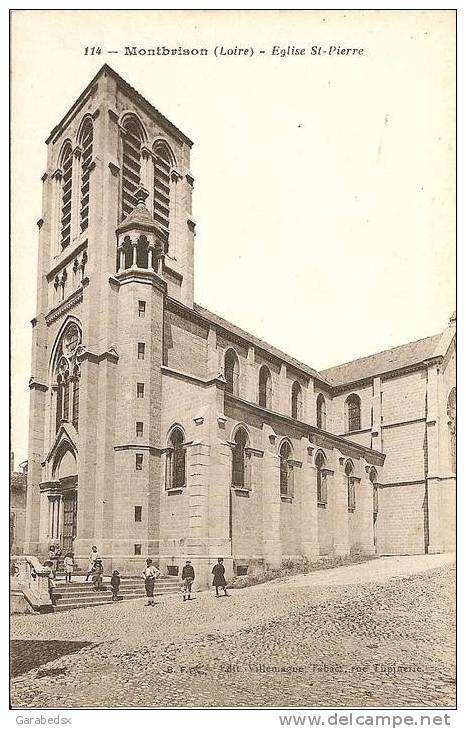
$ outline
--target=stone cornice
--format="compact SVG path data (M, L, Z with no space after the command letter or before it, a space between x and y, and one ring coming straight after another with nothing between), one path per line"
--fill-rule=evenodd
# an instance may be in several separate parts
M162 374L170 375L176 378L183 379L200 385L204 387L210 386L214 384L218 386L224 387L225 383L224 379L220 375L206 379L201 378L197 376L182 372L171 368L163 364L161 367Z
M41 391L45 392L48 391L48 386L45 384L38 381L32 376L29 381L29 385L28 385L31 390L35 389Z
M266 409L254 403L251 403L229 393L225 393L225 400L258 414L260 414L266 423L270 424L278 420L296 429L303 435L307 435L311 443L323 447L332 448L336 448L346 455L353 455L354 457L363 458L373 465L383 465L385 458L385 454L362 445L354 443L336 435L317 429L316 427L294 419L289 416Z
M88 248L88 240L86 239L81 242L78 245L68 252L66 256L56 263L46 276L48 282L50 282L60 270L68 264L78 255L84 250Z
M148 452L152 455L162 455L165 451L165 449L158 446L147 444L140 444L128 443L114 446L114 451L122 451L129 450L137 452L142 452L140 451Z
M115 349L112 347L106 351L100 354L95 353L90 351L91 350L86 350L79 355L79 361L88 361L94 363L99 363L103 361L108 361L117 364L119 360L119 356Z
M158 274L151 270L147 269L136 268L134 269L127 269L118 272L111 276L109 280L120 286L130 283L143 283L152 285L164 293L166 293L167 285L165 281Z
M64 128L68 126L71 121L82 108L87 101L94 95L97 90L98 85L96 84L98 74L97 74L62 119L52 130L49 136L46 140L46 145L51 141L55 142Z
M66 299L48 313L45 319L48 326L72 309L83 301L83 290L87 279L84 279L82 285Z

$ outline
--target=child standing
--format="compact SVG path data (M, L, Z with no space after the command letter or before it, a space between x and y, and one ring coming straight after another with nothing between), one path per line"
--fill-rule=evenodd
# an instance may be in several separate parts
M86 578L86 582L87 582L89 578L94 571L94 567L96 559L100 559L98 553L97 546L93 545L89 558L89 567Z
M67 553L64 560L65 580L66 583L71 583L72 579L72 575L74 566L73 553Z
M98 591L102 588L103 572L103 565L101 559L96 559L94 562L94 567L92 579L94 590Z
M112 601L117 601L118 599L118 594L120 586L120 583L121 579L118 570L114 570L112 574L111 581L112 597Z

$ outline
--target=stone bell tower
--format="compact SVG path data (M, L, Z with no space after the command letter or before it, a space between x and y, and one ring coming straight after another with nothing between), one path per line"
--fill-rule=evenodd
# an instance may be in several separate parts
M52 540L74 553L78 564L85 564L91 546L95 543L108 561L118 554L118 566L124 569L136 558L155 551L158 534L158 503L162 479L160 429L162 345L165 300L170 297L189 309L193 307L194 222L190 211L193 180L189 167L191 140L107 65L102 67L48 137L47 167L43 177L43 211L39 226L37 314L33 321L27 521L25 549L31 554L45 555ZM60 364L71 343L74 347L69 366L64 372Z

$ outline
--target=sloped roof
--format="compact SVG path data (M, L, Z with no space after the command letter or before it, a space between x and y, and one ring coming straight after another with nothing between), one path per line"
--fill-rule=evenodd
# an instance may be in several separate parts
M117 231L122 232L133 229L155 230L159 230L159 226L144 205L137 205L122 222L118 227Z
M170 129L192 148L193 142L180 129L157 109L144 97L112 68L108 64L104 64L95 75L86 87L58 124L53 128L46 141L47 144L54 136L66 121L69 115L80 103L88 91L101 75L108 73L114 77L120 87L121 87L129 94L135 97L136 101L144 107L148 113L155 117L159 122L163 126Z
M442 337L442 333L428 337L365 357L348 362L341 365L323 370L321 373L334 387L370 378L388 372L417 364L437 355L436 349Z
M199 305L194 302L194 310L199 314L213 323L217 324L218 326L242 339L267 352L279 359L312 377L329 385L329 383L325 376L314 369L290 356L273 346L249 333Z

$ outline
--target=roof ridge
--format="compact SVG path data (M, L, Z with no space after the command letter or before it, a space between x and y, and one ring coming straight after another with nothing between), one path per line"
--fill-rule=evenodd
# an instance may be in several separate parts
M415 344L442 336L443 332L439 332L439 333L418 339L414 340L382 350L367 355L343 362L343 363L322 369L320 372L326 372L337 369L341 367L380 355L406 347Z

